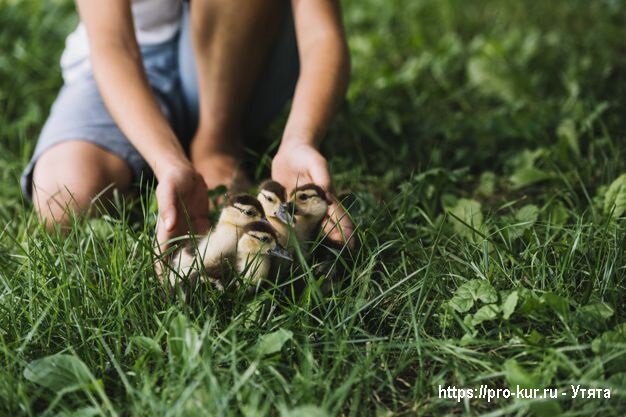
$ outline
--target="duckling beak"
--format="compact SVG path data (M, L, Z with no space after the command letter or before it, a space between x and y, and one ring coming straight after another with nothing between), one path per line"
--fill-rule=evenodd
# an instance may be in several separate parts
M292 213L296 212L295 211L295 206L292 202L282 203L279 207L275 214L278 219L284 223L288 225L292 225L295 223L295 219Z
M259 220L259 221L266 224L271 225L271 224L268 219L264 216Z
M276 245L274 248L269 251L269 254L278 258L281 258L289 261L293 261L293 259L289 252L286 249L279 245Z

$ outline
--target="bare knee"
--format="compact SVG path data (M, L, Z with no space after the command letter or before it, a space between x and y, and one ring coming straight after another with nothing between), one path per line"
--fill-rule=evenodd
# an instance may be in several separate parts
M109 199L114 189L124 192L129 188L132 176L130 169L121 158L90 143L78 141L71 141L62 143L51 148L40 157L35 166L33 174L33 201L36 211L43 222L51 229L56 225L67 226L72 214L81 215L90 215L96 201Z

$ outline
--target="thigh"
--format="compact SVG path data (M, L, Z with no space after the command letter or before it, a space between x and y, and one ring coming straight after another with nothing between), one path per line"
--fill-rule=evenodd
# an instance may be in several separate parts
M293 18L289 1L285 1L285 16L275 42L271 49L253 90L245 113L244 126L245 132L253 134L267 126L272 120L280 114L288 100L293 96L299 73L299 59ZM191 40L189 9L186 3L183 8L183 18L178 48L178 62L182 92L187 114L187 125L191 127L189 137L193 135L198 122L198 91L197 76ZM235 51L232 53L245 53L245 51Z

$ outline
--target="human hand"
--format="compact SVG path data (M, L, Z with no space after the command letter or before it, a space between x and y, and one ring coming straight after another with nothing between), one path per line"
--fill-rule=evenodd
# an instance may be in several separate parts
M272 162L272 178L285 186L289 192L299 185L314 183L326 190L327 198L330 203L327 216L329 221L324 222L324 231L331 240L338 242L346 242L352 247L354 243L352 238L354 233L354 226L346 212L332 193L332 184L327 161L321 153L311 145L303 144L286 145L282 143Z
M210 225L208 218L208 204L207 187L201 175L194 170L189 164L173 164L168 166L157 175L159 182L156 191L156 196L159 209L159 220L157 226L157 240L162 252L168 247L170 239L185 234L189 231L200 234L207 232Z

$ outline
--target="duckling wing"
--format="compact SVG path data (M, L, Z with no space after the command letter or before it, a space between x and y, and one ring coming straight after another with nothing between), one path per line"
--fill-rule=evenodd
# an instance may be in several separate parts
M228 226L219 226L209 235L203 245L198 248L202 249L202 253L203 264L205 269L219 266L223 263L225 259L234 260L237 250L238 234L236 228Z

